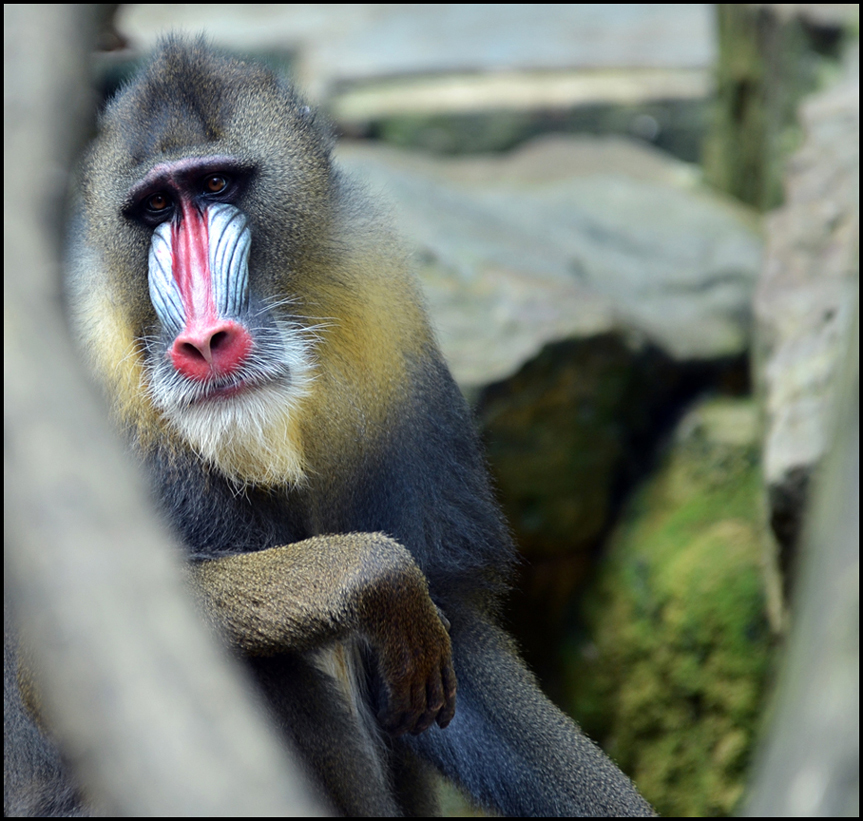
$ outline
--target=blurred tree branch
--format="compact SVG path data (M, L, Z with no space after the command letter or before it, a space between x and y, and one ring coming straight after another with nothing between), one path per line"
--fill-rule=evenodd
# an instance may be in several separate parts
M87 58L96 34L96 5L5 5L5 48L5 419L6 583L39 684L43 715L97 810L108 815L320 815L235 665L220 650L195 611L183 586L180 551L148 505L145 484L110 430L103 405L89 389L63 317L60 278L62 207L69 167L88 119L86 98Z

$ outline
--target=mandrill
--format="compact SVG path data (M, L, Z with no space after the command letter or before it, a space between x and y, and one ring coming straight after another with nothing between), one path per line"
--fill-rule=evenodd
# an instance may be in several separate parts
M331 806L347 815L434 815L431 767L454 780L482 806L511 816L652 815L628 778L543 695L498 622L499 603L513 558L513 544L495 501L468 408L440 355L406 256L363 192L332 164L330 136L289 86L261 66L217 54L202 41L165 40L141 74L109 103L81 168L69 260L69 294L76 333L152 481L160 507L188 552L195 592L207 613L250 666L278 726Z

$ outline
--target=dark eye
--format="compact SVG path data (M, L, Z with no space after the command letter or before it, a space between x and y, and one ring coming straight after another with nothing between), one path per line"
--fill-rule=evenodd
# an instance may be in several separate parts
M172 203L172 199L166 194L161 192L151 195L146 201L146 206L149 211L155 213L159 213L165 211Z
M223 192L228 187L228 181L226 177L217 174L213 174L205 178L204 183L205 193L216 194Z

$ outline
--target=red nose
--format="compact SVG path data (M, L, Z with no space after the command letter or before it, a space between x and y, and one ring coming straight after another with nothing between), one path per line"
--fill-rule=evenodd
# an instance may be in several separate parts
M233 374L245 363L252 348L252 338L248 330L237 321L220 319L192 328L187 328L176 337L170 351L171 360L177 371L187 378L202 381Z

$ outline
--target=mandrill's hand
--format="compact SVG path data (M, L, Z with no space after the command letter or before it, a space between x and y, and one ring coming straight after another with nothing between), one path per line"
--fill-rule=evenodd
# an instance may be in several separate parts
M395 737L409 732L415 735L422 733L435 722L442 728L446 727L454 716L456 704L456 681L448 631L449 623L428 595L425 579L415 565L408 578L386 580L370 593L366 604L368 611L362 620L366 626L366 632L378 657L378 668L386 693L386 702L377 715L381 725ZM386 606L380 606L385 599L390 603Z
M430 598L425 577L405 547L380 533L354 533L314 537L297 543L193 564L189 570L200 605L233 646L250 656L266 656L284 652L313 650L358 633L368 639L376 654L387 700L378 717L386 730L394 735L423 733L434 721L444 728L454 716L456 686L447 621Z

